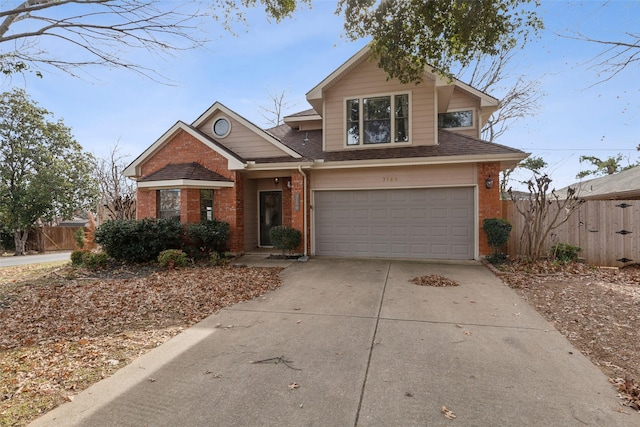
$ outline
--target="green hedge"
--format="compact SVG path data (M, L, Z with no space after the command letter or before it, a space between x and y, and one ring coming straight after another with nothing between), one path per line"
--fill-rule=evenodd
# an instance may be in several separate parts
M135 263L156 260L161 251L168 249L181 249L183 230L181 223L174 219L154 219L148 218L139 220L109 220L99 226L95 232L95 240L112 259Z
M199 223L187 224L185 228L184 250L190 257L203 259L207 258L213 253L222 253L226 248L226 243L229 236L230 228L229 224L225 222L216 220L212 220Z
M285 251L291 251L300 245L302 237L302 233L298 230L287 226L275 226L270 229L269 234L271 242L275 248L281 249L284 255Z

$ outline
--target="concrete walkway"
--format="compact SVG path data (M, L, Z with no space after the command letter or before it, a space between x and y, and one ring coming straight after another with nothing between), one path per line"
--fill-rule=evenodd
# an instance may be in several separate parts
M77 396L73 402L64 405L34 422L32 426L551 426L638 426L640 414L617 412L620 407L615 390L600 371L568 343L566 339L483 266L474 263L462 264L330 259L312 259L306 263L294 262L283 272L284 284L280 289L254 301L238 304L210 317ZM408 282L412 277L436 273L460 282L460 286L443 288L420 286ZM449 421L440 410L444 405L458 417Z

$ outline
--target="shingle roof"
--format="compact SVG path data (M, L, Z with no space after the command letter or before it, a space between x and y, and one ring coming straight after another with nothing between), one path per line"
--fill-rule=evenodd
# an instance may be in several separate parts
M611 199L636 199L640 198L640 165L618 173L597 178L575 183L569 186L577 190L578 198L604 200ZM567 187L555 191L561 197L566 197Z
M322 150L322 131L318 130L308 131L300 131L293 129L286 125L281 126L267 130L280 139L282 143L288 146L302 155L304 159L311 161L317 159L332 162L363 160L390 159L401 159L423 157L435 157L456 156L525 154L523 151L502 145L485 141L444 129L439 129L438 134L439 143L435 145L419 146L393 146L382 148L373 145L370 149L352 149L324 152ZM285 157L269 158L250 159L260 163L286 162L291 160Z
M196 162L191 163L169 164L161 169L139 180L139 182L164 181L169 180L179 180L183 179L205 181L232 182L231 180L215 172L208 169Z

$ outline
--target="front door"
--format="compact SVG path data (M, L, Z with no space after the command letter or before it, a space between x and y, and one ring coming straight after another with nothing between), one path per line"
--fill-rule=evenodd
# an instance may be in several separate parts
M272 227L282 225L282 191L264 191L259 193L259 210L260 220L259 225L260 237L259 235L260 246L272 246L269 233Z

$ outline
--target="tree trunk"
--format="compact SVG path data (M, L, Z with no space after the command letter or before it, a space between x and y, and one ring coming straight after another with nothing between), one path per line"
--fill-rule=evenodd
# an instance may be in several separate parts
M28 236L28 229L24 229L22 232L18 229L14 229L15 256L22 256L26 254L26 244Z

